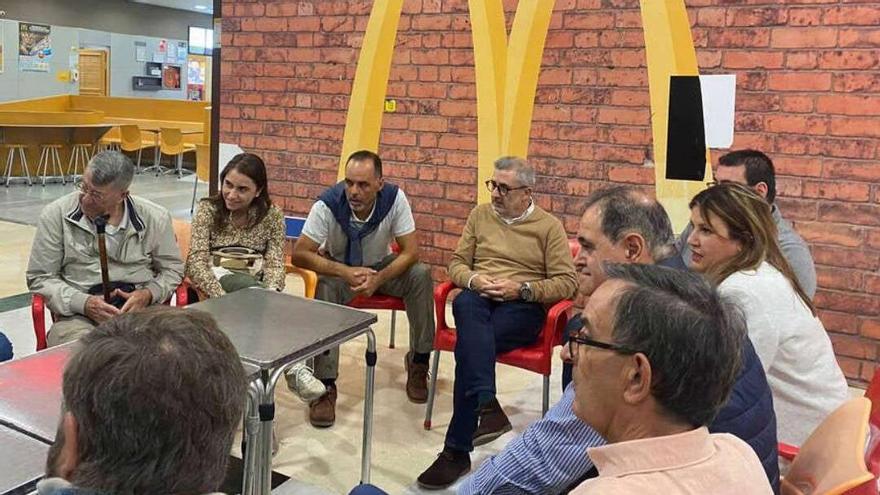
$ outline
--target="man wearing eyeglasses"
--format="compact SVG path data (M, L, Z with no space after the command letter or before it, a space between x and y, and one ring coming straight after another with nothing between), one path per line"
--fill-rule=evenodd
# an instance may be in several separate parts
M741 365L740 353L747 334L745 322L732 303L723 299L707 281L695 273L648 265L627 264L606 266L607 279L593 293L582 313L583 328L570 339L570 353L575 365L573 413L604 438L608 444L585 449L597 468L599 477L587 480L571 493L577 495L662 493L668 495L706 493L736 495L773 493L760 462L752 448L736 436L725 433L710 433L709 425L729 399Z
M589 448L604 445L606 440L599 432L577 418L572 409L575 399L575 388L570 384L564 381L564 392L559 402L550 409L545 417L533 423L519 436L509 442L503 451L483 462L476 472L463 481L458 493L462 495L500 493L530 494L563 492L595 474L593 462L584 452ZM650 265L655 264L677 269L684 269L672 246L673 238L672 226L666 211L657 201L630 187L613 187L594 192L587 197L577 236L581 248L575 260L580 294L589 298L608 278L605 267L607 263ZM734 392L710 426L710 431L732 433L752 446L764 465L767 479L776 487L779 481L776 442L776 427L771 394L762 366L750 342L746 339L742 346L742 367L734 386ZM583 327L578 316L571 321L570 329L576 333ZM562 353L563 360L570 363L570 348L565 346Z
M523 158L504 157L496 160L493 178L485 183L491 192L491 203L477 206L471 212L449 266L449 277L462 291L452 302L457 331L455 379L453 397L453 414L446 436L444 449L437 459L417 480L424 489L441 489L453 483L470 468L470 451L476 446L490 442L512 428L495 396L495 355L535 343L546 316L545 305L574 296L576 286L576 277L566 234L561 222L533 202L532 189L535 184L535 171Z
M721 156L714 170L715 182L733 182L751 187L772 206L772 215L777 227L779 243L783 255L791 266L800 284L810 298L814 297L817 285L814 263L810 250L806 243L783 216L775 203L776 193L776 182L774 166L770 158L760 151L747 149L734 151ZM689 265L691 261L691 249L687 242L693 227L690 223L678 237L677 248L684 263Z
M163 302L170 298L183 276L184 267L173 231L170 212L151 201L128 194L135 169L131 160L119 152L105 151L94 156L90 161L75 191L52 202L43 209L38 222L26 276L29 290L43 296L55 319L48 336L48 344L52 346L78 339L97 325L118 315ZM108 273L112 290L110 303L104 301L96 222L105 222L105 237Z

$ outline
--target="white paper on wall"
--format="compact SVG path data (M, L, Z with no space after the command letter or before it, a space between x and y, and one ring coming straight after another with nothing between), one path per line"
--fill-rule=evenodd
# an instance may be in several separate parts
M734 132L735 99L736 87L736 75L700 75L706 145L710 148L730 148L733 142Z

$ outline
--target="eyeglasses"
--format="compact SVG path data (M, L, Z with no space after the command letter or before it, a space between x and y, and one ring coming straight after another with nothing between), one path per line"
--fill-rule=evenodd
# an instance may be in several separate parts
M487 189L491 192L498 191L501 196L506 196L509 192L528 188L530 186L511 187L504 184L500 184L495 181L491 179L485 182Z
M89 195L95 200L99 202L103 201L104 197L104 194L88 186L82 181L75 184L75 188L83 194L84 196Z
M631 355L641 352L628 347L610 343L602 342L581 336L580 332L580 328L577 329L573 329L568 333L569 341L568 339L569 351L572 359L576 359L577 353L580 345L584 345L597 348L608 350L622 354Z

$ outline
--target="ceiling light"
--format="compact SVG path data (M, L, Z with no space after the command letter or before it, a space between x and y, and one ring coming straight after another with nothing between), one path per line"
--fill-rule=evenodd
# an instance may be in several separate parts
M193 7L197 10L207 10L207 7L204 5L196 5Z

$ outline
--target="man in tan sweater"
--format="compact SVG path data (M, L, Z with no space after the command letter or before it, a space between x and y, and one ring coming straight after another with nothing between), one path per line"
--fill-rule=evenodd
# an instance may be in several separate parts
M474 446L488 443L511 429L509 421L495 398L495 355L532 344L536 341L546 317L545 306L573 296L578 285L565 231L560 221L532 202L535 173L523 158L506 157L496 160L493 178L485 183L492 193L492 203L477 206L471 212L448 269L451 280L463 290L452 303L457 332L453 415L447 432L444 449L437 459L417 480L424 489L440 489L450 485L470 469L469 453Z

